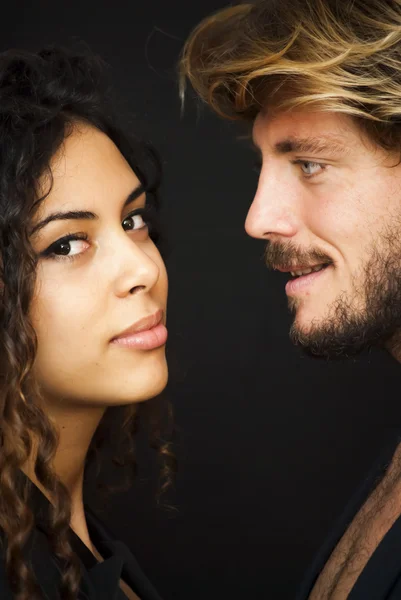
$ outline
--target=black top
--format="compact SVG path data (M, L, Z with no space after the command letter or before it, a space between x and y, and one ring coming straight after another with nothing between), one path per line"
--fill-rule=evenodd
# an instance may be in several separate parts
M91 539L96 549L105 560L100 563L74 532L70 528L70 533L72 546L81 563L83 576L78 600L128 600L126 596L119 586L120 578L138 595L141 600L161 600L159 595L142 571L133 555L125 544L114 539L113 535L108 530L89 508L85 506L85 513ZM49 504L47 499L37 487L33 485L32 504L36 519L36 523L30 540L27 546L27 552L45 599L50 600L59 600L58 588L60 575L60 567L49 545L47 520L46 516ZM0 562L0 600L14 600L7 581L4 558Z
M359 576L348 596L348 600L401 600L401 515L400 515L376 548ZM396 439L388 446L374 465L368 476L354 495L313 562L295 600L307 600L319 575L339 541L365 501L384 476L396 449L401 440L400 434Z

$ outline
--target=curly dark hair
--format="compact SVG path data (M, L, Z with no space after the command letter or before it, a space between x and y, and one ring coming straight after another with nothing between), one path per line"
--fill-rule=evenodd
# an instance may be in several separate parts
M34 290L37 259L30 244L30 232L33 215L45 197L40 191L39 179L45 174L51 176L50 161L78 121L92 125L104 133L115 143L142 183L153 203L157 205L161 168L156 154L149 144L125 133L112 115L104 62L86 49L77 51L56 47L50 47L36 53L12 50L0 54L0 330L0 536L4 544L7 575L15 600L33 600L42 597L36 578L25 556L24 551L35 522L35 516L29 506L31 484L19 476L21 468L32 454L32 439L38 440L35 472L37 479L52 498L49 519L51 526L50 542L53 552L63 566L60 584L60 599L69 600L77 598L80 584L80 567L70 545L68 533L71 513L71 503L68 491L55 474L52 464L58 445L57 431L37 401L40 396L32 374L37 346L35 332L29 320L29 311ZM122 409L108 409L94 437L88 458L93 457L104 441L111 413L121 412L120 429L126 433L122 446L130 464L134 464L133 436L142 407L133 405ZM156 427L152 444L164 459L162 471L165 485L174 469L170 444L162 439L160 431ZM128 464L123 458L119 464Z

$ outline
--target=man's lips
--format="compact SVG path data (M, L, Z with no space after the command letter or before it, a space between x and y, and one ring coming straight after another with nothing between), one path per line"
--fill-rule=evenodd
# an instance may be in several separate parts
M291 272L302 271L310 269L314 270L313 269L324 266L328 266L328 262L322 263L324 262L319 262L321 263L316 263L312 265L301 264L286 266L274 266L273 268L281 272Z
M310 266L307 273L301 275L297 275L289 280L285 286L286 292L288 296L292 296L305 293L310 295L310 288L317 282L322 278L324 278L326 273L330 272L332 265L325 265L324 267L316 270L311 270Z

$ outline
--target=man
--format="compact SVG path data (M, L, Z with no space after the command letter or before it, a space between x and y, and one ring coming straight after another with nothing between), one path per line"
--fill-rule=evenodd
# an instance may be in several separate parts
M291 331L292 340L311 354L332 357L352 355L371 345L384 345L401 363L401 0L266 0L258 3L234 5L206 19L193 31L185 46L181 60L182 95L186 76L202 99L223 117L246 120L251 124L254 144L261 158L260 182L246 220L246 231L253 237L266 240L266 266L289 273L286 291L294 319ZM364 488L357 493L343 518L313 566L298 597L303 600L336 600L401 599L401 447L399 443L375 468Z

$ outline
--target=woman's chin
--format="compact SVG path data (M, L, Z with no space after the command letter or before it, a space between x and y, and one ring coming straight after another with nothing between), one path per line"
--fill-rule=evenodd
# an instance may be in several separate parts
M115 398L116 403L120 402L124 404L127 404L146 401L160 394L165 388L168 382L168 368L166 362L158 368L150 370L147 372L142 371L138 374L140 379L136 378L136 380L132 382L132 386L128 386L124 391L122 390Z

